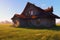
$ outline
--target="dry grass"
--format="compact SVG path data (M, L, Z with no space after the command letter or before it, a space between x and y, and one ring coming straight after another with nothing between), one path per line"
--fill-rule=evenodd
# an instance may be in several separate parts
M12 24L0 24L0 40L60 40L60 30L55 30L43 29L32 29L20 28L15 28L10 25Z

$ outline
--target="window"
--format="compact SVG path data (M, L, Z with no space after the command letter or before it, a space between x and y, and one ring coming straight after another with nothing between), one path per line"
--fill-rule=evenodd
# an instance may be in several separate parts
M31 15L33 15L33 11L31 11Z
M40 19L37 19L36 22L36 24L40 24Z

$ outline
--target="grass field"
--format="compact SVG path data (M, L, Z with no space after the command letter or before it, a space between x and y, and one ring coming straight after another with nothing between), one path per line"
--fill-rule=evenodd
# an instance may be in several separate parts
M33 29L21 28L16 28L11 26L11 24L0 24L0 40L60 40L60 30L56 30L54 29L55 30L51 29Z

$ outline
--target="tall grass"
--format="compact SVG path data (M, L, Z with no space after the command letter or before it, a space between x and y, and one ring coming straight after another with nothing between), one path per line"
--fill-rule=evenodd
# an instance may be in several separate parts
M0 40L60 40L60 30L56 30L48 29L34 29L22 28L16 28L11 26L11 24L0 24Z

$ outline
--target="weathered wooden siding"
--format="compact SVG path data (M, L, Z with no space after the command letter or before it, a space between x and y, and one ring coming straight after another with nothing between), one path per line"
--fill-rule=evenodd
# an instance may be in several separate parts
M31 20L31 23L34 25L38 27L38 26L42 27L40 26L51 27L55 25L55 18L53 21L53 19L41 18L42 19Z
M16 17L16 18L13 19L13 25L16 27L20 25L20 19Z
M38 15L40 13L38 9L32 5L30 5L24 12L23 14L27 16L31 16L31 11L33 11L33 15Z

